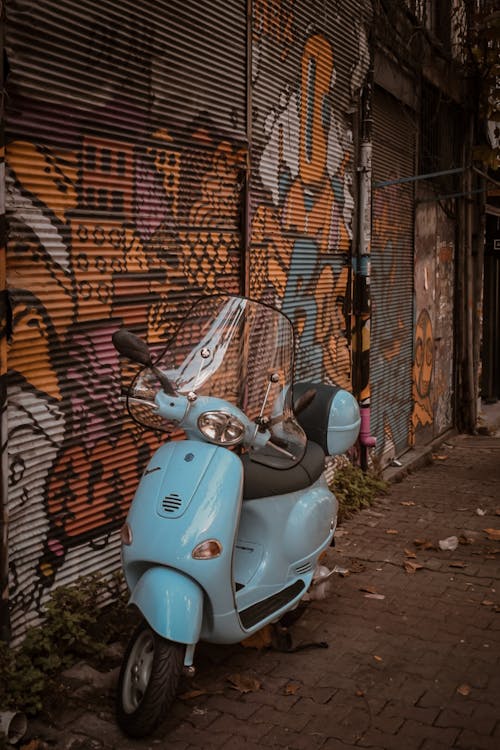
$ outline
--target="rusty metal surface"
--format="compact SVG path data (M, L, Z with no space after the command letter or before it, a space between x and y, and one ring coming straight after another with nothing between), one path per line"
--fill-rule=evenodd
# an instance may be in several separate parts
M246 162L245 123L246 20L244 6L235 0L211 3L146 0L140 3L87 0L78 3L49 0L27 6L10 5L6 45L10 68L6 114L7 210L7 282L12 310L12 336L9 342L8 443L12 623L16 634L36 620L51 588L91 571L110 572L120 564L116 537L143 466L158 440L152 433L141 434L125 416L119 397L122 375L130 376L111 346L111 333L122 324L132 328L156 348L171 333L192 298L218 290L239 291L241 275L240 219L242 198L240 173Z
M252 100L254 116L252 124L252 199L253 217L250 259L250 289L253 296L276 301L294 322L299 341L296 376L336 382L347 388L351 387L350 318L351 308L351 258L354 193L354 158L352 114L358 105L358 94L369 63L367 33L369 18L367 3L343 3L342 13L334 4L322 4L321 13L315 3L264 0L253 4L252 51Z
M446 431L453 423L453 384L454 330L453 305L454 299L455 229L453 220L447 216L437 203L421 202L416 211L415 276L415 293L416 319L413 370L413 400L411 442L417 445L426 443ZM420 187L420 195L427 195L428 189Z
M377 438L377 454L384 465L401 453L409 446L412 403L411 377L413 354L413 183L398 183L374 190L372 213L372 277L371 282L372 296L371 349L370 363L371 381L372 432ZM373 179L378 182L410 176L415 173L415 126L410 111L378 87L374 96L373 165Z

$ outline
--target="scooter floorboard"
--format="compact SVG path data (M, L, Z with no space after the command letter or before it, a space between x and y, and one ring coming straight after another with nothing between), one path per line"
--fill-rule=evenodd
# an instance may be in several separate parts
M238 614L243 627L248 630L254 627L260 622L266 619L275 612L277 612L298 596L305 592L306 586L305 582L301 580L297 580L289 586L282 590L240 611Z

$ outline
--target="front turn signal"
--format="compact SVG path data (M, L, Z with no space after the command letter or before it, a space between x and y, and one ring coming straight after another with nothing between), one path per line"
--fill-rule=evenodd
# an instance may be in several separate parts
M210 539L199 544L192 550L192 557L195 559L212 559L221 555L223 548L221 543L215 539Z

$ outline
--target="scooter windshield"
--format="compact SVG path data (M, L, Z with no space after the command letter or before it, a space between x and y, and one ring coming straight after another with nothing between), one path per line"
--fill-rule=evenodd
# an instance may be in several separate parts
M292 402L292 389L294 346L293 327L288 318L276 309L246 298L226 295L217 295L200 299L191 309L164 351L155 362L155 367L167 375L173 385L177 395L215 397L237 406L256 427L249 431L252 437L244 442L252 460L277 468L287 468L299 461L304 454L306 438L293 413ZM142 371L132 386L130 407L132 416L148 426L167 430L173 426L163 421L151 409L149 420L143 408L138 415L139 401L151 403L160 385L153 371L147 369Z

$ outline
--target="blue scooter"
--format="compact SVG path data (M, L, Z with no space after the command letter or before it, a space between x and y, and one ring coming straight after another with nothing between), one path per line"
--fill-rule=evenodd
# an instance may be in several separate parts
M146 736L161 722L175 696L181 673L194 673L193 658L198 641L225 644L240 642L296 607L311 586L320 555L332 542L337 516L337 502L324 477L325 455L344 453L356 440L360 426L359 406L351 394L335 386L303 383L293 386L294 333L290 320L278 310L250 299L225 295L202 298L191 310L161 356L154 361L145 342L123 328L113 335L113 344L122 355L144 366L127 391L129 413L139 423L171 433L172 438L157 450L144 471L121 533L123 570L131 593L130 602L140 610L144 620L132 637L123 659L118 685L117 720L123 731L131 737Z

